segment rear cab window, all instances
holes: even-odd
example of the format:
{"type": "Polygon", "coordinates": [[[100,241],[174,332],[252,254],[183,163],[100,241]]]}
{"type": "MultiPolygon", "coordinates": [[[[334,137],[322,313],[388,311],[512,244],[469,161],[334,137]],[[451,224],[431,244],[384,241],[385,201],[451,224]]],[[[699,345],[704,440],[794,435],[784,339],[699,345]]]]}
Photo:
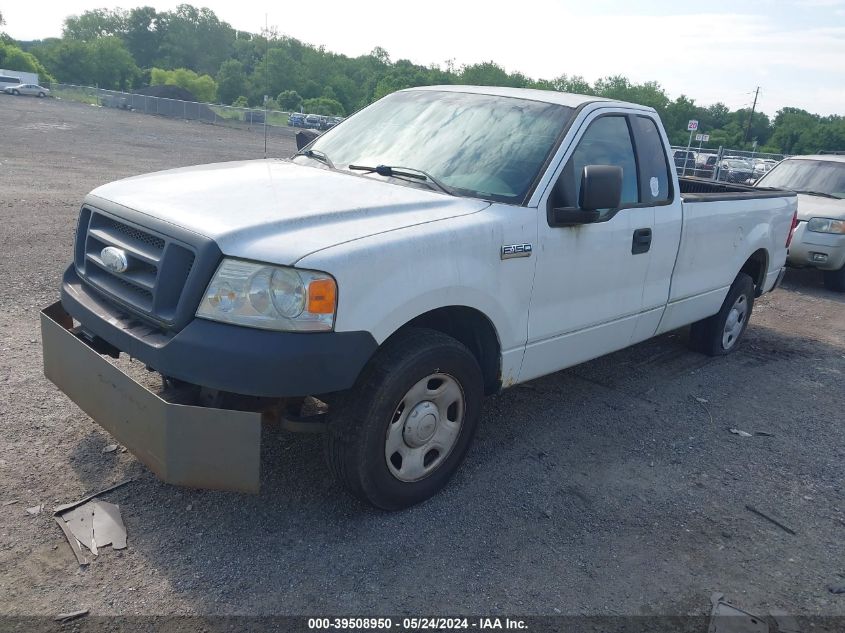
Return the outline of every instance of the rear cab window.
{"type": "Polygon", "coordinates": [[[659,130],[654,120],[645,116],[638,115],[630,117],[631,125],[639,163],[640,193],[640,204],[658,204],[670,201],[672,196],[669,163],[659,130]]]}

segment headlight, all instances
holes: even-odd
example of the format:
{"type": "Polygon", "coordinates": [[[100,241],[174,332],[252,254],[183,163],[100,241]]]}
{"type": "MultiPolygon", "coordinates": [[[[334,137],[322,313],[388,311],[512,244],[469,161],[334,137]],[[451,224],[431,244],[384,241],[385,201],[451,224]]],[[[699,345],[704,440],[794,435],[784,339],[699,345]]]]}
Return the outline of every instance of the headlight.
{"type": "Polygon", "coordinates": [[[845,221],[825,218],[813,218],[808,221],[807,229],[808,231],[826,233],[845,234],[845,221]]]}
{"type": "Polygon", "coordinates": [[[268,265],[227,258],[222,262],[208,286],[195,316],[212,320],[265,329],[292,331],[325,331],[333,329],[337,291],[335,280],[330,275],[320,272],[268,265]]]}

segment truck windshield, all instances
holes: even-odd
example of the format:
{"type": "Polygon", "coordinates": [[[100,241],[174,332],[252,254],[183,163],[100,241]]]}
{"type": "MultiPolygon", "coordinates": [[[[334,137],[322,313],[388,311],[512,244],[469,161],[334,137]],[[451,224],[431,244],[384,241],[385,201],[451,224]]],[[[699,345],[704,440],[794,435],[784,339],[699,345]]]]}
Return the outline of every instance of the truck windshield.
{"type": "Polygon", "coordinates": [[[845,198],[845,162],[801,159],[788,159],[781,162],[773,168],[758,182],[758,186],[785,189],[806,193],[812,193],[840,198],[845,198]]]}
{"type": "MultiPolygon", "coordinates": [[[[573,108],[518,98],[456,92],[419,90],[395,93],[373,104],[317,139],[310,147],[329,157],[337,169],[348,169],[349,165],[381,165],[410,168],[430,174],[456,194],[521,205],[573,113],[573,108]]],[[[424,182],[397,181],[410,186],[426,186],[424,182]]]]}

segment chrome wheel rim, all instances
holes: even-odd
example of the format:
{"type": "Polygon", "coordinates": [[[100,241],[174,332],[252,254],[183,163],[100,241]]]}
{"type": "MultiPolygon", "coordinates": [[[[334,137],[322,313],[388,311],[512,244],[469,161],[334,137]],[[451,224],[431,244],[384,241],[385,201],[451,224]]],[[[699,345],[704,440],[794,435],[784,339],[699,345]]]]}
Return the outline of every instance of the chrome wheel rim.
{"type": "Polygon", "coordinates": [[[728,314],[723,332],[722,343],[723,349],[727,350],[732,348],[736,343],[745,325],[748,311],[748,303],[746,295],[743,294],[738,297],[732,307],[728,314]]]}
{"type": "Polygon", "coordinates": [[[398,404],[386,433],[385,444],[385,457],[388,468],[393,476],[404,483],[418,481],[430,475],[446,460],[457,443],[465,415],[465,399],[463,390],[455,378],[447,374],[435,373],[420,380],[409,390],[398,404]]]}

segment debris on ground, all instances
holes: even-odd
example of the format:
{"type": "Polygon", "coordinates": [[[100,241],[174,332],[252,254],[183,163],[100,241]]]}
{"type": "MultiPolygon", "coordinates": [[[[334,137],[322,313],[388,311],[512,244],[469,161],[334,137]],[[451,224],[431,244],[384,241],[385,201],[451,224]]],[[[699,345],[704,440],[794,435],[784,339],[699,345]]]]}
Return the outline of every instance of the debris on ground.
{"type": "Polygon", "coordinates": [[[75,502],[58,506],[54,512],[54,519],[62,530],[81,567],[90,563],[82,548],[83,546],[95,556],[99,554],[99,548],[109,545],[114,549],[125,549],[127,545],[127,536],[118,505],[96,500],[95,497],[133,481],[129,479],[75,502]]]}
{"type": "Polygon", "coordinates": [[[725,601],[723,593],[713,593],[711,597],[712,609],[709,622],[708,633],[768,633],[769,629],[768,624],[762,619],[737,607],[729,602],[725,601]]]}
{"type": "Polygon", "coordinates": [[[134,478],[130,478],[122,481],[109,487],[87,496],[75,502],[65,504],[55,507],[53,511],[54,515],[58,515],[61,514],[67,510],[74,508],[81,505],[102,494],[105,494],[134,481],[134,478]]]}
{"type": "Polygon", "coordinates": [[[845,584],[835,585],[831,583],[828,587],[828,591],[833,594],[845,594],[845,584]]]}
{"type": "Polygon", "coordinates": [[[119,506],[110,503],[99,501],[91,501],[67,511],[57,517],[65,522],[72,534],[79,543],[89,549],[94,556],[98,556],[98,549],[107,545],[112,545],[113,549],[126,549],[126,530],[120,515],[119,506]]]}
{"type": "Polygon", "coordinates": [[[752,437],[752,434],[742,430],[735,428],[730,428],[729,431],[733,434],[737,435],[741,437],[752,437]]]}
{"type": "Polygon", "coordinates": [[[102,453],[105,454],[114,452],[119,448],[118,444],[109,444],[102,449],[102,453]]]}
{"type": "Polygon", "coordinates": [[[31,515],[37,515],[41,513],[44,509],[44,504],[40,504],[38,505],[26,508],[26,512],[31,515]]]}
{"type": "Polygon", "coordinates": [[[768,437],[774,437],[774,434],[769,432],[763,431],[755,431],[754,434],[755,436],[768,437]]]}
{"type": "Polygon", "coordinates": [[[795,531],[769,515],[764,513],[756,508],[750,505],[746,505],[746,509],[753,513],[770,522],[783,530],[788,533],[792,535],[796,535],[795,531]]]}
{"type": "Polygon", "coordinates": [[[71,612],[60,614],[55,617],[54,621],[62,623],[70,621],[88,615],[89,609],[86,608],[71,612]]]}
{"type": "Polygon", "coordinates": [[[66,522],[60,517],[54,515],[54,519],[62,530],[80,566],[87,566],[90,562],[83,552],[79,542],[71,531],[66,522]]]}

